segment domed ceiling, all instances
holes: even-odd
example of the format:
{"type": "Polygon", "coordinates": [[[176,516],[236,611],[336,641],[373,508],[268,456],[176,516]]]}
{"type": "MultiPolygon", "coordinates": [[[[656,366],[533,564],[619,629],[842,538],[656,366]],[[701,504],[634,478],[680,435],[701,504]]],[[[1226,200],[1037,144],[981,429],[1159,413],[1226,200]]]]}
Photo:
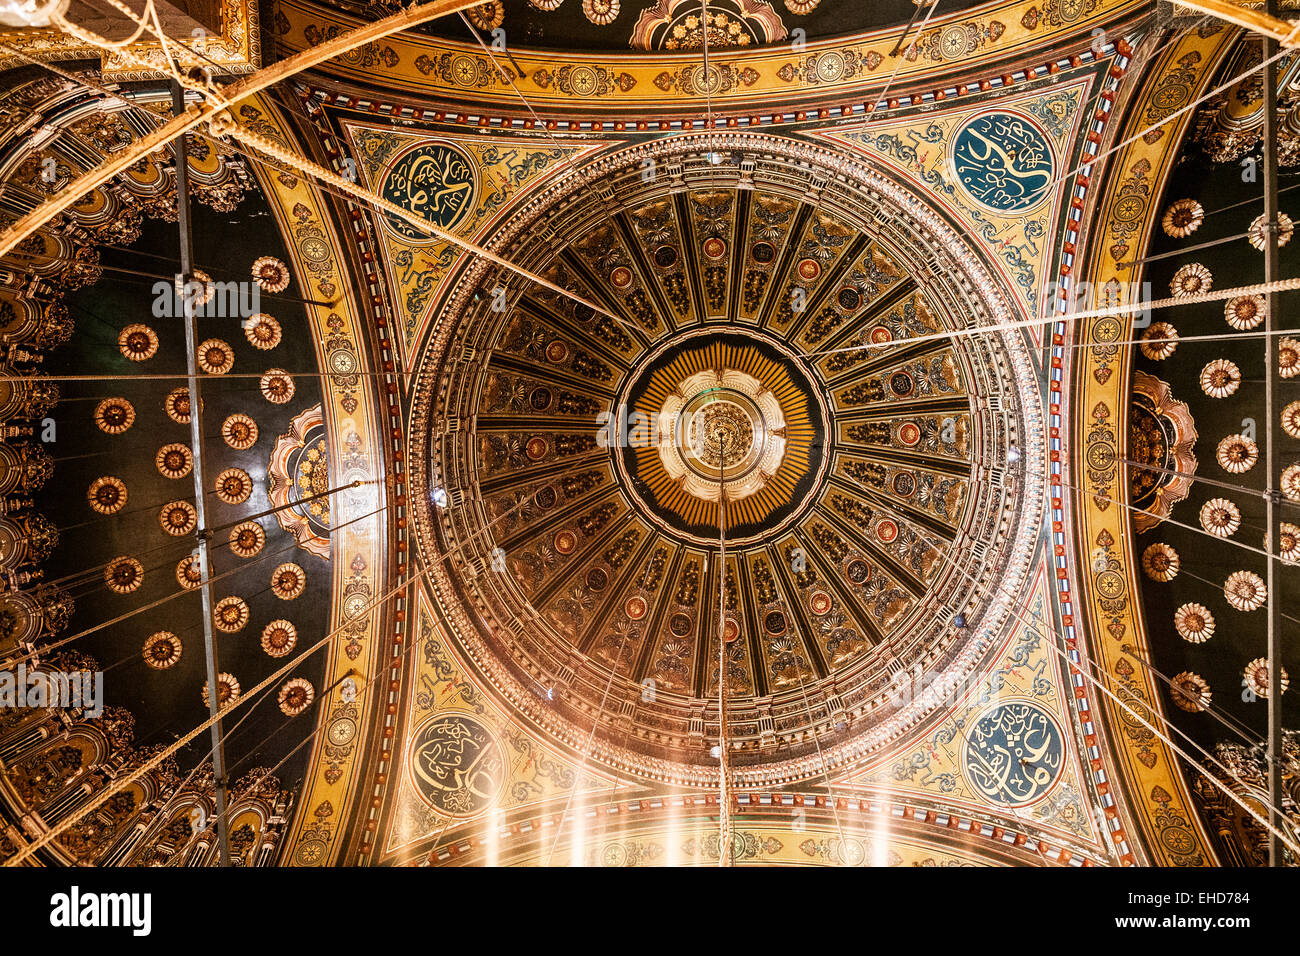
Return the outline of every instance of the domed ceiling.
{"type": "MultiPolygon", "coordinates": [[[[1072,300],[1150,280],[1159,294],[1245,284],[1258,278],[1243,253],[1260,187],[1237,179],[1263,112],[1251,85],[1184,109],[1250,60],[1240,34],[1202,19],[1167,21],[1137,0],[1003,0],[991,3],[531,0],[481,4],[399,31],[386,4],[223,1],[208,67],[252,75],[216,124],[192,126],[185,140],[200,229],[195,262],[210,277],[268,284],[261,320],[200,323],[201,440],[215,528],[198,528],[194,496],[176,491],[196,466],[181,393],[183,328],[150,313],[153,280],[168,282],[177,257],[176,146],[148,149],[13,249],[0,273],[0,656],[45,669],[103,669],[109,710],[0,708],[0,858],[18,862],[198,865],[218,860],[200,594],[186,568],[196,535],[214,534],[221,715],[232,782],[231,849],[237,865],[440,864],[1194,865],[1260,861],[1263,611],[1265,468],[1257,343],[1214,336],[1257,328],[1258,301],[1168,306],[1147,327],[1126,313],[1071,316],[1072,300]],[[284,69],[263,85],[262,59],[284,69]]],[[[4,40],[68,66],[65,77],[28,64],[7,72],[0,140],[3,233],[115,157],[130,156],[166,117],[157,45],[111,51],[36,29],[4,40]]],[[[1293,486],[1298,425],[1286,393],[1275,480],[1293,486]]],[[[1283,89],[1285,161],[1295,156],[1294,69],[1283,89]]]]}
{"type": "Polygon", "coordinates": [[[688,138],[618,151],[537,197],[487,242],[574,295],[530,288],[488,264],[472,266],[451,292],[434,340],[420,358],[415,435],[417,532],[452,633],[511,706],[571,746],[598,711],[599,755],[622,770],[681,782],[703,782],[716,771],[719,594],[727,606],[723,626],[734,762],[755,785],[805,776],[820,734],[859,754],[916,714],[898,708],[892,676],[915,666],[963,677],[1005,622],[1005,598],[988,598],[988,580],[1014,596],[1028,566],[1017,560],[1037,532],[1037,515],[1024,504],[1039,485],[1038,395],[1024,343],[1014,335],[951,337],[943,333],[998,321],[1009,313],[996,284],[954,232],[911,194],[845,156],[785,139],[735,136],[722,142],[688,138]]]}

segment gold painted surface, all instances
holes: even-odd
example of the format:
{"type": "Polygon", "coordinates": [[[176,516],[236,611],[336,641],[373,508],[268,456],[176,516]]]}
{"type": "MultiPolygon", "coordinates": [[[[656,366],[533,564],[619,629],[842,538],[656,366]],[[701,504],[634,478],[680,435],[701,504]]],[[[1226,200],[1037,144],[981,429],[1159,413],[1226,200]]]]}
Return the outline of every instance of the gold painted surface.
{"type": "MultiPolygon", "coordinates": [[[[1106,674],[1105,685],[1154,726],[1163,726],[1161,694],[1143,662],[1149,659],[1147,635],[1138,600],[1136,557],[1131,546],[1129,490],[1116,461],[1127,434],[1132,349],[1102,344],[1075,352],[1079,362],[1072,392],[1072,481],[1085,492],[1061,491],[1075,522],[1076,560],[1082,572],[1087,637],[1093,662],[1106,674]]],[[[1167,744],[1091,686],[1087,696],[1100,709],[1121,771],[1126,799],[1118,801],[1145,835],[1150,862],[1159,865],[1214,865],[1215,859],[1186,786],[1187,769],[1167,744]]],[[[1190,111],[1121,149],[1112,159],[1095,235],[1089,238],[1091,270],[1078,276],[1100,290],[1111,284],[1142,280],[1118,263],[1142,256],[1160,210],[1157,200],[1193,115],[1190,111]]],[[[1116,133],[1120,142],[1185,106],[1205,90],[1236,33],[1222,29],[1207,37],[1193,32],[1163,53],[1141,87],[1125,127],[1116,133]]],[[[1131,339],[1135,333],[1126,321],[1102,317],[1078,324],[1071,334],[1080,341],[1101,343],[1131,339]]]]}
{"type": "MultiPolygon", "coordinates": [[[[377,426],[373,391],[355,374],[335,374],[320,379],[332,485],[358,479],[373,483],[342,493],[334,503],[332,545],[332,597],[329,627],[338,630],[330,645],[322,685],[330,687],[351,671],[361,692],[377,681],[375,692],[348,704],[337,686],[322,703],[317,721],[324,731],[315,738],[294,825],[280,860],[286,865],[325,865],[339,861],[340,831],[353,816],[359,766],[381,731],[370,721],[377,687],[386,685],[386,670],[377,638],[384,585],[387,497],[382,435],[377,426]]],[[[293,258],[291,267],[309,297],[332,305],[304,305],[321,369],[363,369],[363,315],[357,311],[348,290],[342,246],[323,207],[321,193],[310,181],[251,162],[293,258]]],[[[280,142],[292,142],[278,111],[260,97],[238,107],[238,122],[280,142]]]]}
{"type": "MultiPolygon", "coordinates": [[[[1079,115],[1081,104],[1093,101],[1096,66],[1079,71],[1077,77],[1063,72],[1055,85],[1032,94],[986,102],[974,108],[929,113],[895,121],[865,119],[816,133],[866,155],[917,186],[929,200],[965,227],[965,235],[983,244],[989,261],[995,264],[1027,316],[1038,316],[1043,311],[1042,293],[1052,265],[1053,237],[1061,232],[1057,225],[1067,191],[1058,186],[1049,190],[1050,196],[1021,211],[1003,212],[979,202],[961,182],[963,164],[954,151],[954,137],[972,118],[992,114],[1007,114],[1046,137],[1051,146],[1053,179],[1072,168],[1078,138],[1083,135],[1084,119],[1079,115]]],[[[989,159],[998,158],[997,145],[989,145],[989,159]]],[[[1037,186],[1044,177],[1037,173],[1031,183],[1037,186]]],[[[1040,328],[1030,331],[1041,338],[1040,328]]]]}
{"type": "MultiPolygon", "coordinates": [[[[897,28],[854,39],[811,42],[798,51],[784,44],[746,51],[727,50],[713,60],[707,83],[698,55],[566,53],[562,61],[553,54],[512,47],[510,60],[497,56],[531,104],[546,107],[568,106],[588,110],[593,106],[681,108],[683,97],[703,103],[707,97],[715,106],[769,109],[774,101],[816,94],[839,101],[869,92],[877,96],[899,61],[888,56],[897,39],[897,28]]],[[[981,64],[1033,51],[1046,51],[1065,38],[1088,38],[1092,26],[1138,11],[1144,0],[1071,0],[1046,5],[1039,0],[1023,0],[965,14],[935,17],[915,41],[915,56],[904,55],[894,84],[900,89],[930,73],[957,67],[976,71],[981,64]]],[[[407,34],[371,45],[334,61],[333,74],[353,81],[373,82],[383,89],[518,109],[518,94],[477,45],[407,34]]],[[[307,0],[279,0],[273,31],[278,42],[289,51],[303,50],[343,31],[356,22],[338,11],[321,9],[307,0]]]]}
{"type": "MultiPolygon", "coordinates": [[[[406,156],[423,149],[451,147],[447,155],[463,157],[472,168],[468,202],[444,228],[470,241],[477,241],[497,228],[520,194],[530,191],[572,169],[573,165],[605,145],[601,141],[558,144],[538,137],[514,139],[457,134],[428,135],[405,132],[388,126],[345,123],[343,127],[358,160],[357,174],[362,184],[382,194],[393,179],[394,168],[406,156]]],[[[445,282],[465,253],[451,244],[425,238],[412,238],[384,222],[378,231],[390,293],[401,310],[399,321],[402,335],[396,339],[408,361],[413,347],[426,335],[433,318],[433,306],[443,298],[445,282]]],[[[387,197],[403,205],[416,200],[427,185],[393,183],[394,193],[387,197]]],[[[454,188],[459,182],[443,184],[442,188],[454,188]]],[[[432,207],[424,211],[436,215],[438,211],[432,207]]]]}

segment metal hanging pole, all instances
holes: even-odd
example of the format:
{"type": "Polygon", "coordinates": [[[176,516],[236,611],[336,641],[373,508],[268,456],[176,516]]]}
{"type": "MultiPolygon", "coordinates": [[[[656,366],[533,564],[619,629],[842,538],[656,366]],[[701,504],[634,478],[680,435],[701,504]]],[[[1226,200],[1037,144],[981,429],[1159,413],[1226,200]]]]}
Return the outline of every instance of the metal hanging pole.
{"type": "Polygon", "coordinates": [[[719,619],[718,630],[720,669],[719,674],[719,740],[720,768],[719,819],[720,825],[719,866],[733,866],[730,814],[728,732],[726,699],[727,695],[727,658],[725,634],[726,617],[725,612],[726,499],[725,492],[725,464],[726,442],[720,440],[719,445],[720,484],[719,489],[719,619]]]}
{"type": "MultiPolygon", "coordinates": [[[[193,458],[193,475],[196,515],[196,548],[194,555],[201,575],[200,590],[208,696],[209,716],[215,718],[221,707],[218,697],[218,663],[213,621],[213,611],[208,543],[211,533],[206,524],[204,471],[202,454],[201,403],[197,362],[198,339],[192,298],[183,286],[177,293],[183,304],[186,343],[187,385],[190,404],[190,441],[193,458]]],[[[192,223],[190,212],[186,138],[181,136],[175,140],[176,158],[176,181],[181,273],[182,283],[188,283],[193,269],[192,223]]],[[[222,721],[216,720],[210,728],[215,792],[214,803],[220,866],[230,867],[228,828],[226,818],[227,786],[222,721]]],[[[184,90],[178,83],[172,82],[173,111],[177,117],[185,113],[184,90]]]]}
{"type": "MultiPolygon", "coordinates": [[[[1284,866],[1283,848],[1276,832],[1284,823],[1279,810],[1282,798],[1282,769],[1281,604],[1278,577],[1280,479],[1275,444],[1275,420],[1280,404],[1278,390],[1279,344],[1272,335],[1265,335],[1265,473],[1268,491],[1265,502],[1268,551],[1266,574],[1267,602],[1268,718],[1268,781],[1271,830],[1268,837],[1269,866],[1284,866]]],[[[1279,212],[1277,156],[1276,67],[1267,61],[1278,51],[1278,40],[1267,34],[1262,39],[1265,66],[1263,72],[1263,140],[1264,216],[1267,224],[1264,263],[1265,282],[1279,278],[1278,226],[1279,212]]],[[[1279,293],[1270,291],[1266,299],[1265,332],[1279,327],[1279,293]]],[[[1278,0],[1267,0],[1266,14],[1275,18],[1278,12],[1278,0]]]]}

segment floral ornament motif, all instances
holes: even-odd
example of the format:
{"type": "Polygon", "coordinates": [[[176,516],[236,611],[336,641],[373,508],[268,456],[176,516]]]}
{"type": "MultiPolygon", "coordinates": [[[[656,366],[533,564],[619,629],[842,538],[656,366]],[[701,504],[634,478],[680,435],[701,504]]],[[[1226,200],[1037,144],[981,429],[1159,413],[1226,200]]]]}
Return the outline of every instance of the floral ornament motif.
{"type": "Polygon", "coordinates": [[[165,504],[160,511],[159,520],[163,531],[172,536],[181,536],[191,533],[195,528],[197,521],[197,515],[194,506],[186,501],[177,500],[165,504]]]}
{"type": "Polygon", "coordinates": [[[1203,712],[1209,709],[1212,696],[1209,684],[1200,675],[1185,671],[1174,675],[1171,681],[1171,697],[1174,704],[1180,709],[1189,713],[1203,712]]]}
{"type": "Polygon", "coordinates": [[[197,358],[199,366],[206,374],[221,375],[230,371],[234,363],[234,351],[225,341],[213,338],[205,341],[199,345],[197,358]]]}
{"type": "Polygon", "coordinates": [[[159,340],[157,334],[148,326],[139,323],[127,325],[118,335],[118,347],[124,357],[133,362],[142,362],[152,357],[157,353],[159,346],[159,340]]]}
{"type": "Polygon", "coordinates": [[[292,651],[296,644],[297,637],[295,625],[286,620],[281,619],[270,622],[263,630],[261,637],[261,646],[265,653],[274,658],[284,657],[292,651]]]}
{"type": "Polygon", "coordinates": [[[1241,516],[1239,508],[1230,500],[1223,498],[1215,498],[1203,503],[1199,513],[1200,523],[1205,530],[1218,537],[1225,538],[1230,537],[1240,528],[1241,516]]]}
{"type": "Polygon", "coordinates": [[[483,3],[468,9],[467,14],[474,26],[481,30],[488,31],[494,30],[502,25],[504,18],[504,7],[500,0],[490,0],[490,2],[483,3]]]}
{"type": "Polygon", "coordinates": [[[1166,543],[1158,542],[1150,545],[1144,550],[1141,561],[1144,572],[1150,579],[1160,582],[1167,582],[1176,577],[1180,569],[1180,557],[1174,548],[1166,543]]]}
{"type": "Polygon", "coordinates": [[[1220,358],[1207,363],[1200,374],[1200,385],[1203,392],[1213,398],[1225,398],[1235,393],[1241,384],[1242,378],[1240,370],[1236,364],[1224,358],[1220,358]]]}
{"type": "Polygon", "coordinates": [[[807,15],[817,8],[822,0],[784,0],[785,7],[792,13],[796,15],[807,15]]]}
{"type": "Polygon", "coordinates": [[[197,559],[191,554],[180,560],[177,565],[176,572],[176,578],[181,587],[187,590],[192,590],[200,586],[201,576],[197,559]]]}
{"type": "Polygon", "coordinates": [[[1190,263],[1179,268],[1175,273],[1170,284],[1171,294],[1175,297],[1186,297],[1210,291],[1212,283],[1212,274],[1206,266],[1200,263],[1190,263]]]}
{"type": "Polygon", "coordinates": [[[1262,606],[1267,598],[1267,590],[1264,580],[1257,574],[1243,569],[1231,574],[1224,583],[1224,595],[1229,604],[1240,611],[1253,611],[1262,606]]]}
{"type": "Polygon", "coordinates": [[[304,591],[306,584],[305,573],[301,567],[293,563],[284,563],[277,567],[271,575],[271,589],[275,596],[283,600],[291,600],[296,598],[304,591]]]}
{"type": "Polygon", "coordinates": [[[286,682],[281,688],[278,694],[278,703],[281,710],[284,714],[291,717],[299,715],[311,705],[315,698],[315,690],[310,682],[302,678],[295,678],[286,682]]]}
{"type": "MultiPolygon", "coordinates": [[[[1247,686],[1258,698],[1269,698],[1269,668],[1267,658],[1260,657],[1253,660],[1246,665],[1243,673],[1247,686]]],[[[1284,694],[1289,686],[1289,675],[1283,666],[1280,676],[1280,690],[1284,694]]]]}
{"type": "Polygon", "coordinates": [[[1289,465],[1281,474],[1281,489],[1285,497],[1293,501],[1300,501],[1300,463],[1289,465]]]}
{"type": "Polygon", "coordinates": [[[614,21],[620,13],[620,0],[583,0],[582,7],[584,14],[589,21],[597,25],[606,25],[614,21]]]}
{"type": "Polygon", "coordinates": [[[255,260],[251,268],[252,277],[261,291],[274,294],[284,291],[288,286],[290,279],[289,267],[280,259],[270,256],[262,256],[255,260]]]}
{"type": "Polygon", "coordinates": [[[92,414],[97,427],[102,431],[111,435],[121,434],[128,430],[134,423],[136,415],[132,402],[124,398],[110,398],[99,402],[92,414]]]}
{"type": "Polygon", "coordinates": [[[1285,433],[1292,438],[1300,439],[1300,401],[1295,401],[1288,404],[1283,410],[1281,416],[1281,424],[1285,433]]]}
{"type": "Polygon", "coordinates": [[[160,448],[155,459],[156,467],[160,474],[170,479],[181,479],[191,472],[193,465],[193,455],[189,446],[179,443],[171,443],[160,448]]]}
{"type": "Polygon", "coordinates": [[[286,371],[277,368],[268,370],[260,379],[260,390],[265,399],[275,404],[284,404],[291,400],[295,391],[295,386],[292,379],[286,371]]]}
{"type": "Polygon", "coordinates": [[[145,662],[150,668],[157,670],[164,670],[172,667],[178,662],[182,654],[183,647],[180,638],[172,632],[166,631],[160,631],[149,636],[143,644],[142,655],[145,662]]]}
{"type": "Polygon", "coordinates": [[[328,443],[321,404],[316,404],[302,411],[291,420],[288,432],[277,439],[267,466],[267,497],[272,507],[278,508],[276,519],[280,527],[292,534],[302,548],[329,561],[331,552],[330,525],[331,517],[329,497],[319,497],[307,503],[302,500],[329,489],[329,464],[328,443]]]}
{"type": "Polygon", "coordinates": [[[191,406],[188,387],[182,386],[170,391],[164,400],[164,409],[169,418],[179,424],[189,424],[191,420],[191,406]]]}
{"type": "Polygon", "coordinates": [[[1211,612],[1199,603],[1187,603],[1178,608],[1174,616],[1174,625],[1181,638],[1191,643],[1199,644],[1209,640],[1215,631],[1215,620],[1211,612]]]}
{"type": "Polygon", "coordinates": [[[213,609],[214,626],[224,633],[236,633],[248,624],[250,612],[248,605],[242,598],[235,596],[228,596],[220,600],[213,609]]]}
{"type": "Polygon", "coordinates": [[[1280,527],[1280,549],[1279,553],[1283,560],[1290,562],[1300,561],[1300,525],[1283,522],[1280,527]]]}
{"type": "Polygon", "coordinates": [[[1176,201],[1167,208],[1162,218],[1161,225],[1164,232],[1172,238],[1184,238],[1195,232],[1201,225],[1205,217],[1205,211],[1202,205],[1194,199],[1185,198],[1176,201]]]}
{"type": "Polygon", "coordinates": [[[1259,455],[1257,444],[1245,435],[1238,434],[1227,436],[1218,443],[1216,454],[1218,463],[1224,470],[1232,474],[1243,474],[1249,471],[1257,462],[1259,455]]]}
{"type": "MultiPolygon", "coordinates": [[[[219,708],[238,700],[241,695],[241,689],[238,681],[232,674],[222,672],[217,678],[217,701],[219,708]]],[[[202,699],[205,707],[210,707],[209,688],[208,683],[205,681],[202,691],[202,699]]]]}
{"type": "Polygon", "coordinates": [[[256,443],[259,433],[258,427],[254,419],[243,413],[236,413],[227,417],[223,423],[221,431],[223,439],[227,445],[233,449],[242,451],[252,447],[256,443]]]}
{"type": "Polygon", "coordinates": [[[564,0],[528,0],[529,5],[541,11],[548,12],[558,9],[564,0]]]}
{"type": "Polygon", "coordinates": [[[1254,329],[1264,321],[1267,313],[1267,307],[1264,297],[1260,295],[1238,295],[1226,301],[1224,308],[1225,321],[1233,328],[1240,331],[1246,331],[1254,329]]]}
{"type": "Polygon", "coordinates": [[[89,486],[87,494],[88,502],[91,509],[100,514],[107,515],[112,515],[118,512],[125,506],[128,495],[126,485],[118,478],[111,476],[100,476],[89,486]]]}
{"type": "Polygon", "coordinates": [[[275,348],[282,340],[282,328],[276,319],[266,313],[257,313],[249,319],[244,328],[246,338],[253,347],[262,350],[269,350],[275,348]]]}
{"type": "Polygon", "coordinates": [[[144,567],[137,559],[127,556],[120,556],[112,561],[106,566],[104,574],[106,586],[115,593],[124,594],[131,593],[140,587],[143,582],[144,572],[144,567]]]}
{"type": "Polygon", "coordinates": [[[248,521],[239,524],[230,530],[230,542],[231,550],[238,556],[242,558],[250,558],[258,554],[264,546],[266,541],[266,534],[261,525],[255,521],[248,521]]]}
{"type": "MultiPolygon", "coordinates": [[[[1263,251],[1268,243],[1270,231],[1268,219],[1264,213],[1254,219],[1248,231],[1248,240],[1251,246],[1259,251],[1263,251]]],[[[1288,244],[1294,233],[1294,223],[1289,215],[1279,211],[1277,222],[1277,246],[1282,247],[1288,244]]]]}
{"type": "Polygon", "coordinates": [[[241,468],[229,468],[218,474],[215,483],[215,491],[219,499],[226,504],[240,504],[247,500],[253,491],[253,481],[247,472],[241,468]]]}
{"type": "Polygon", "coordinates": [[[1143,334],[1139,348],[1143,355],[1149,359],[1157,361],[1166,359],[1173,355],[1178,345],[1178,333],[1175,327],[1165,322],[1155,322],[1143,334]]]}
{"type": "Polygon", "coordinates": [[[1292,378],[1300,373],[1300,340],[1290,337],[1283,337],[1279,344],[1279,374],[1284,378],[1292,378]]]}

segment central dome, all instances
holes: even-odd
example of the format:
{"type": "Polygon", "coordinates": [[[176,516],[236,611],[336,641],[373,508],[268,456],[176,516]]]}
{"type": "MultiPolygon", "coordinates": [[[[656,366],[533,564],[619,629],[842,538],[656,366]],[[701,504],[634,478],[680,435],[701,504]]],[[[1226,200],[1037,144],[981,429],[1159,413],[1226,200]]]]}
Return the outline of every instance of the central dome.
{"type": "Polygon", "coordinates": [[[539,192],[483,240],[487,248],[573,292],[572,298],[533,284],[483,258],[466,257],[421,355],[412,436],[414,524],[441,632],[499,700],[544,739],[624,773],[698,787],[717,782],[719,662],[727,667],[729,742],[738,785],[775,785],[818,774],[823,760],[848,761],[879,746],[937,705],[922,690],[920,675],[960,680],[993,653],[1024,583],[1038,529],[1043,453],[1036,380],[1025,342],[1015,334],[943,335],[1012,318],[999,287],[942,219],[903,188],[845,155],[777,137],[676,136],[614,152],[539,192]],[[719,507],[725,502],[726,558],[719,561],[719,507]]]}

